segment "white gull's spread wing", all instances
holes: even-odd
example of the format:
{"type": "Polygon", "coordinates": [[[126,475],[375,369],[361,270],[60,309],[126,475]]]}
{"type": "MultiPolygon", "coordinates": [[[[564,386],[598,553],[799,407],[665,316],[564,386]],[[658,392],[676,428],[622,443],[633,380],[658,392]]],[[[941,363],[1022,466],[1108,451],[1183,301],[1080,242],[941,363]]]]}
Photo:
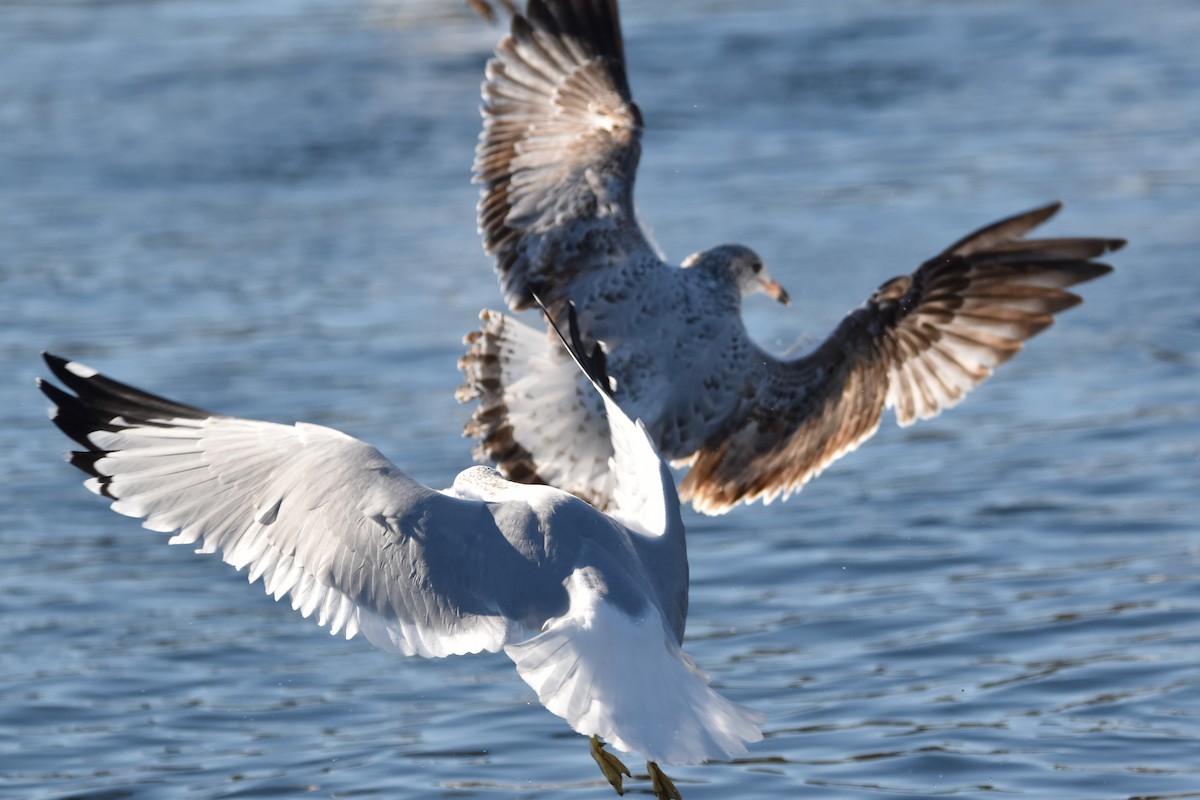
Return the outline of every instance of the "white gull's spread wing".
{"type": "Polygon", "coordinates": [[[112,500],[114,511],[143,519],[151,530],[177,531],[171,542],[197,544],[257,579],[278,599],[288,594],[298,611],[348,638],[360,631],[380,648],[431,657],[504,648],[544,704],[584,735],[601,735],[654,761],[673,762],[728,758],[760,738],[761,716],[717,696],[680,649],[687,606],[686,548],[677,495],[643,430],[611,407],[621,441],[615,463],[637,480],[621,489],[621,517],[610,517],[554,488],[511,483],[484,466],[460,472],[452,489],[441,494],[410,479],[370,446],[335,430],[303,423],[291,426],[218,415],[156,396],[106,378],[81,364],[46,355],[51,371],[75,395],[40,380],[40,388],[55,404],[51,419],[85,449],[71,454],[71,463],[90,474],[88,488],[112,500]],[[541,631],[525,643],[518,640],[527,631],[541,631]]]}
{"type": "Polygon", "coordinates": [[[620,268],[631,261],[661,264],[657,254],[644,237],[634,213],[632,194],[640,148],[642,118],[631,96],[625,72],[623,45],[615,0],[530,0],[526,14],[513,16],[511,31],[500,43],[488,65],[482,90],[484,123],[474,162],[475,179],[484,185],[477,215],[487,252],[496,256],[496,267],[508,305],[515,310],[532,307],[534,290],[553,308],[566,297],[565,287],[579,275],[601,269],[620,268]]]}
{"type": "Polygon", "coordinates": [[[739,502],[787,496],[877,431],[883,409],[893,408],[900,426],[931,417],[954,405],[1021,349],[1023,342],[1053,324],[1055,314],[1081,302],[1067,287],[1107,274],[1112,267],[1090,260],[1123,246],[1123,240],[1094,238],[1022,239],[1025,234],[1054,214],[1060,205],[1054,204],[992,224],[962,239],[912,273],[886,282],[860,307],[854,310],[814,352],[795,360],[782,360],[758,351],[758,364],[738,409],[689,460],[690,469],[680,487],[680,494],[705,513],[723,513],[739,502]]]}
{"type": "Polygon", "coordinates": [[[56,376],[80,397],[41,384],[56,405],[54,422],[88,449],[72,455],[72,463],[92,474],[87,487],[111,500],[114,511],[143,519],[147,529],[176,533],[171,543],[199,544],[198,552],[217,553],[237,569],[248,568],[250,581],[262,578],[266,591],[277,599],[289,594],[295,609],[348,638],[360,631],[379,648],[430,657],[500,649],[516,621],[504,615],[512,592],[492,577],[508,569],[528,582],[529,596],[548,608],[560,607],[566,599],[553,580],[544,580],[513,548],[536,533],[536,520],[509,515],[510,530],[503,530],[484,504],[454,499],[411,480],[369,445],[332,429],[302,423],[292,426],[216,415],[150,395],[101,376],[83,365],[46,357],[56,376]]]}

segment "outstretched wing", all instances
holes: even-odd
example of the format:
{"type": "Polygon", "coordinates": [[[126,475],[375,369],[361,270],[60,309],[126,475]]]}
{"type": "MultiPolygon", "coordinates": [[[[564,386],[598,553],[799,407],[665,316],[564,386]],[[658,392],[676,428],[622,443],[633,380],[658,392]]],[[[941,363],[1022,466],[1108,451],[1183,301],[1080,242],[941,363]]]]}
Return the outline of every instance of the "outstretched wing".
{"type": "Polygon", "coordinates": [[[859,309],[853,310],[815,352],[788,362],[764,355],[742,405],[731,417],[731,424],[694,455],[679,494],[705,513],[724,513],[737,503],[789,495],[839,457],[852,450],[877,430],[883,409],[893,408],[902,427],[953,406],[1022,348],[1023,342],[1053,324],[1055,314],[1082,301],[1065,288],[1107,274],[1112,267],[1091,260],[1123,246],[1124,240],[1095,238],[1022,239],[1024,235],[1058,211],[1057,203],[1000,221],[968,235],[911,274],[886,281],[859,309]]]}
{"type": "Polygon", "coordinates": [[[46,355],[51,371],[74,395],[41,380],[38,385],[54,404],[52,421],[85,449],[71,454],[70,462],[91,475],[87,488],[112,500],[114,511],[143,519],[147,529],[176,533],[170,543],[200,544],[198,552],[219,552],[234,568],[248,567],[251,582],[261,577],[267,592],[277,599],[290,594],[293,608],[349,638],[361,631],[374,645],[388,650],[431,657],[500,649],[517,629],[511,609],[541,611],[544,620],[566,604],[563,575],[539,569],[529,558],[545,538],[522,503],[507,509],[440,494],[406,476],[372,447],[332,429],[302,423],[290,426],[217,415],[152,395],[104,377],[84,365],[46,355]]]}
{"type": "Polygon", "coordinates": [[[484,121],[474,164],[475,180],[483,185],[477,218],[487,252],[496,257],[496,268],[508,304],[514,311],[533,306],[532,290],[537,290],[548,305],[556,308],[574,277],[629,260],[659,259],[640,231],[633,208],[632,193],[639,153],[642,121],[627,84],[621,31],[616,0],[529,0],[526,14],[513,16],[510,34],[501,41],[488,65],[482,91],[484,121]]]}

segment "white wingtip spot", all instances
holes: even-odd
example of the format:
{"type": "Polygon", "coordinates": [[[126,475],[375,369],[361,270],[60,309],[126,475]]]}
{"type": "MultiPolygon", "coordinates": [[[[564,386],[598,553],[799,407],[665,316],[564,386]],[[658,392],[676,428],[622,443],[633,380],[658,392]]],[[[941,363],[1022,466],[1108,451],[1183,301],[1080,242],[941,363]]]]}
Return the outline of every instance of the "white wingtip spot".
{"type": "Polygon", "coordinates": [[[65,365],[65,369],[78,377],[85,379],[89,379],[98,374],[97,370],[79,362],[70,361],[65,365]]]}

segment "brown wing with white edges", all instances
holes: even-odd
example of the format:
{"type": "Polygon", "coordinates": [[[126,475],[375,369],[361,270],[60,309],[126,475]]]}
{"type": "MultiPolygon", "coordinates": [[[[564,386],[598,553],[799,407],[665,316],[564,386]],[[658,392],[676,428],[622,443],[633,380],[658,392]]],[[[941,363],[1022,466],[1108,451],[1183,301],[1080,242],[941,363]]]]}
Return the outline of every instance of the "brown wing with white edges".
{"type": "Polygon", "coordinates": [[[468,351],[458,362],[466,381],[456,394],[459,402],[479,401],[463,435],[480,440],[474,452],[477,462],[494,464],[506,478],[515,482],[550,485],[578,496],[600,510],[607,510],[617,480],[608,463],[614,454],[613,437],[603,401],[576,368],[556,337],[498,312],[484,310],[480,328],[467,336],[468,351]]]}
{"type": "Polygon", "coordinates": [[[514,311],[533,306],[533,289],[552,307],[566,298],[565,289],[574,277],[637,257],[656,257],[642,234],[633,211],[632,192],[639,155],[642,118],[630,94],[625,71],[622,36],[615,0],[530,0],[525,15],[513,15],[511,32],[502,39],[488,64],[482,89],[484,121],[474,164],[475,181],[484,184],[478,209],[478,225],[485,238],[485,250],[496,257],[496,269],[508,304],[514,311]]]}
{"type": "Polygon", "coordinates": [[[886,281],[862,306],[851,312],[819,348],[798,360],[784,361],[767,356],[748,388],[746,398],[727,425],[692,457],[691,467],[680,488],[681,496],[706,514],[724,513],[738,503],[790,495],[839,457],[853,450],[877,430],[884,408],[893,408],[902,427],[953,406],[1022,348],[1023,342],[1053,324],[1055,314],[1082,302],[1065,288],[1110,273],[1111,267],[1091,259],[1120,248],[1124,240],[1095,238],[1022,239],[1024,235],[1058,211],[1057,203],[1000,221],[965,237],[911,274],[886,281]]]}

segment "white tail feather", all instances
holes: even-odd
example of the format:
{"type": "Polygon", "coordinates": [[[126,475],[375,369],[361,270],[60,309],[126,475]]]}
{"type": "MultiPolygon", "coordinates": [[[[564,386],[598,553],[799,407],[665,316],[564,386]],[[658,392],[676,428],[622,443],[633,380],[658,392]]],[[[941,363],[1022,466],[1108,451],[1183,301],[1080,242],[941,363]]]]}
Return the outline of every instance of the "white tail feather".
{"type": "Polygon", "coordinates": [[[679,648],[656,607],[648,606],[641,618],[634,619],[603,598],[585,570],[576,570],[566,582],[571,601],[567,614],[548,621],[540,634],[526,641],[504,647],[523,679],[536,690],[540,701],[552,712],[566,720],[579,734],[600,736],[619,750],[641,753],[646,759],[663,763],[695,763],[745,754],[746,744],[760,741],[763,715],[732,702],[713,691],[706,677],[679,648]]]}

